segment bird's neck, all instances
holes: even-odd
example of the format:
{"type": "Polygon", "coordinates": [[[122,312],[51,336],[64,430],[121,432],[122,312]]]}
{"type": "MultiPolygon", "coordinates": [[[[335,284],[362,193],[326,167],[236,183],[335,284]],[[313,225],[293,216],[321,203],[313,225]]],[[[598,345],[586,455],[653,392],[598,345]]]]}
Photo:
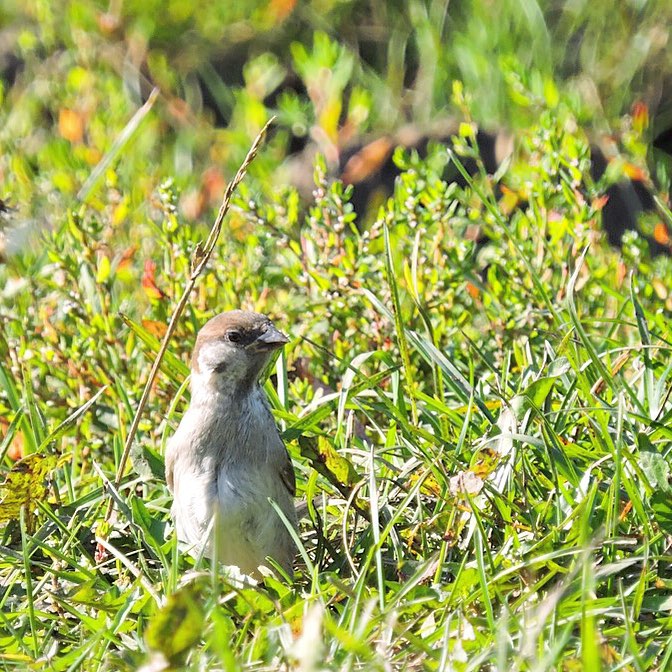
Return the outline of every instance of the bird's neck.
{"type": "Polygon", "coordinates": [[[239,407],[261,395],[261,389],[256,381],[251,384],[247,382],[243,383],[230,377],[219,375],[213,372],[199,373],[192,371],[191,382],[191,405],[227,409],[239,407]]]}

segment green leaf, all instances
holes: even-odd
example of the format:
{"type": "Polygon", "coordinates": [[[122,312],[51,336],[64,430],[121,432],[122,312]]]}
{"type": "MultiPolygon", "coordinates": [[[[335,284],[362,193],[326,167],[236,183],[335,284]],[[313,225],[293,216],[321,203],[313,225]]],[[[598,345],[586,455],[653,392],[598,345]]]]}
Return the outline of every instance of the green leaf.
{"type": "Polygon", "coordinates": [[[147,627],[145,635],[147,646],[154,651],[160,651],[171,664],[178,663],[202,637],[204,626],[204,612],[198,595],[192,586],[186,586],[169,596],[166,603],[151,620],[147,627]]]}
{"type": "Polygon", "coordinates": [[[50,473],[70,459],[69,455],[65,456],[32,454],[18,461],[6,476],[5,480],[0,486],[0,523],[19,519],[21,508],[25,506],[27,510],[31,511],[36,502],[46,500],[47,492],[46,480],[50,473]]]}
{"type": "MultiPolygon", "coordinates": [[[[302,417],[282,433],[283,440],[287,442],[297,439],[307,431],[311,431],[315,429],[321,421],[331,413],[338,399],[335,394],[332,399],[323,403],[314,410],[302,417]]],[[[373,375],[361,382],[349,388],[347,396],[348,401],[356,397],[363,392],[370,389],[375,389],[384,380],[398,370],[398,367],[391,367],[373,375]]]]}
{"type": "Polygon", "coordinates": [[[672,494],[672,488],[669,483],[670,471],[670,466],[663,456],[659,453],[654,451],[640,451],[639,460],[639,464],[654,490],[658,490],[672,494]]]}
{"type": "Polygon", "coordinates": [[[159,454],[149,447],[138,442],[135,440],[131,447],[130,454],[134,471],[142,478],[148,481],[155,480],[165,481],[165,465],[163,460],[159,454]]]}
{"type": "Polygon", "coordinates": [[[308,459],[316,470],[326,476],[334,484],[352,487],[358,482],[360,478],[351,462],[339,454],[325,437],[320,436],[316,438],[303,436],[298,439],[302,455],[308,459]]]}
{"type": "Polygon", "coordinates": [[[111,265],[109,257],[105,255],[102,255],[99,260],[96,275],[96,282],[100,284],[105,283],[109,279],[111,270],[111,265]]]}
{"type": "Polygon", "coordinates": [[[672,534],[672,493],[668,490],[655,492],[651,498],[650,503],[652,509],[654,513],[654,518],[661,528],[666,534],[672,534]]]}
{"type": "Polygon", "coordinates": [[[520,419],[524,413],[531,405],[536,408],[541,408],[551,391],[555,383],[557,378],[563,375],[569,371],[570,367],[569,361],[563,356],[552,362],[549,367],[546,375],[541,377],[534,381],[521,393],[513,399],[511,405],[516,415],[517,419],[520,419]]]}
{"type": "Polygon", "coordinates": [[[160,547],[165,541],[165,537],[164,533],[166,524],[157,518],[153,517],[142,500],[136,496],[131,497],[132,520],[144,533],[149,534],[154,541],[156,547],[160,547]]]}
{"type": "MultiPolygon", "coordinates": [[[[465,403],[470,403],[472,399],[491,424],[496,424],[495,419],[482,398],[476,392],[458,369],[452,363],[435,345],[411,329],[406,330],[409,341],[422,357],[430,364],[437,364],[446,376],[448,383],[453,390],[465,403]]],[[[379,311],[389,319],[394,320],[393,312],[372,292],[363,288],[363,293],[379,311]]]]}

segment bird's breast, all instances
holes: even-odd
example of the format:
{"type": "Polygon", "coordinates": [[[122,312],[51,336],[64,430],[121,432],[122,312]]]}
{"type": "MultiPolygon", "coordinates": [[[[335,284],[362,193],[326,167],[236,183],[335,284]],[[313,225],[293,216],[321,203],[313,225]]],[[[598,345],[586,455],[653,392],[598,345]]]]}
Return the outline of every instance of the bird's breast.
{"type": "Polygon", "coordinates": [[[266,503],[269,496],[277,498],[278,464],[285,451],[271,415],[258,389],[258,394],[252,394],[248,399],[236,401],[217,400],[221,403],[191,403],[167,449],[173,454],[174,508],[176,520],[183,519],[185,523],[199,528],[212,517],[215,503],[234,516],[260,501],[266,503]]]}

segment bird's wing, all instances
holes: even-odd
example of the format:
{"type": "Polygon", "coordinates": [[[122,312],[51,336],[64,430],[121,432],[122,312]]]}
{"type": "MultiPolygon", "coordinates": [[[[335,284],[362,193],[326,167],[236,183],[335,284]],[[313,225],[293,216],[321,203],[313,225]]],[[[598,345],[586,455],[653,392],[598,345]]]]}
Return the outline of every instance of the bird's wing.
{"type": "Polygon", "coordinates": [[[282,482],[293,497],[296,495],[296,487],[295,474],[290,455],[289,454],[280,437],[277,437],[283,446],[283,457],[280,466],[280,474],[282,482]]]}

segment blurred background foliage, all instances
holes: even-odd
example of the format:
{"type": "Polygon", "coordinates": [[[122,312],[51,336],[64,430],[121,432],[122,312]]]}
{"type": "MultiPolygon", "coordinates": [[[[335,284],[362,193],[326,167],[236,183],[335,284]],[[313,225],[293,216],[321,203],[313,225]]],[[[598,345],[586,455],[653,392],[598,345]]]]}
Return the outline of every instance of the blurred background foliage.
{"type": "MultiPolygon", "coordinates": [[[[183,194],[183,211],[192,220],[217,201],[224,182],[240,163],[252,138],[272,113],[279,117],[271,146],[253,167],[261,184],[272,184],[282,159],[313,141],[333,164],[345,146],[366,134],[390,132],[410,123],[427,130],[438,120],[463,114],[453,98],[452,81],[462,81],[473,120],[484,128],[525,128],[544,107],[568,106],[579,125],[605,132],[619,132],[634,102],[642,101],[659,124],[670,122],[672,5],[664,0],[622,2],[567,0],[487,0],[461,1],[413,0],[409,2],[264,0],[244,3],[161,1],[62,2],[5,0],[0,8],[0,151],[0,193],[19,208],[24,218],[51,221],[56,212],[77,206],[81,186],[155,85],[161,90],[160,102],[133,140],[135,152],[122,154],[113,165],[113,187],[120,188],[123,208],[143,208],[163,175],[172,174],[183,194]]],[[[112,195],[99,186],[87,198],[92,208],[106,208],[112,195]]]]}

